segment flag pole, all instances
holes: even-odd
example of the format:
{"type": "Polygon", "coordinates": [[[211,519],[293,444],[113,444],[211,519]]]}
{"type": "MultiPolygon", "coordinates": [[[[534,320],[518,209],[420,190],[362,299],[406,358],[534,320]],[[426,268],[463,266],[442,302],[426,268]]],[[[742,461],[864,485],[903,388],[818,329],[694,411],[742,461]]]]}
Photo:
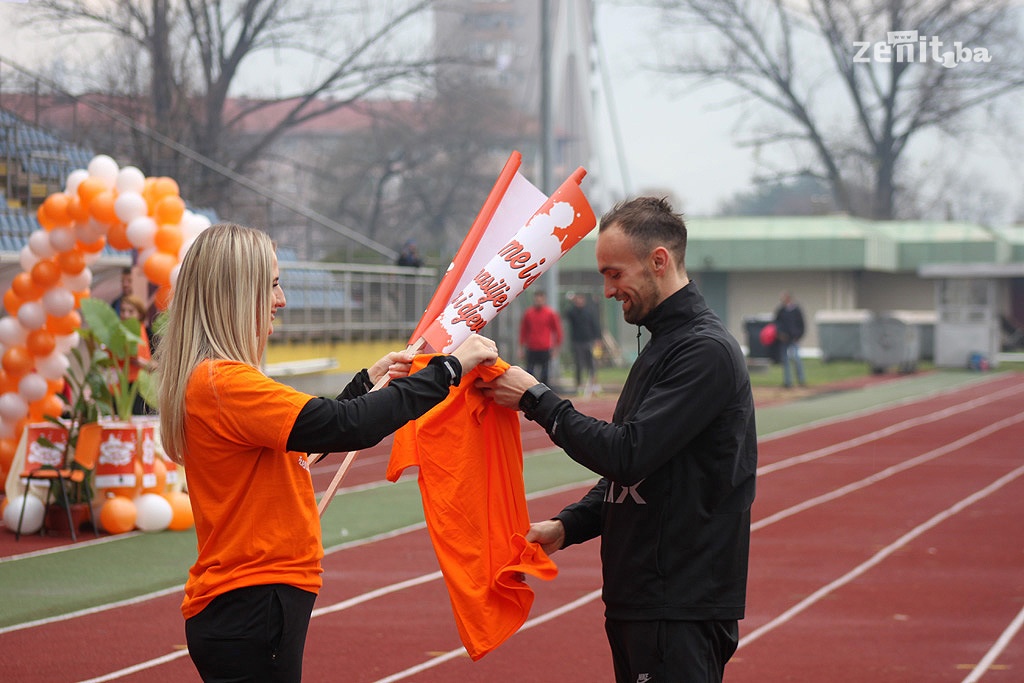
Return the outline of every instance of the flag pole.
{"type": "MultiPolygon", "coordinates": [[[[359,451],[353,450],[348,453],[336,472],[332,481],[319,502],[318,507],[319,516],[322,517],[326,509],[335,495],[342,480],[346,475],[359,451]]],[[[367,393],[371,393],[380,390],[390,382],[390,376],[385,373],[367,393]]],[[[414,354],[421,353],[426,342],[421,336],[417,342],[408,346],[407,350],[414,354]]],[[[316,455],[311,465],[326,457],[327,453],[321,453],[316,455]]]]}
{"type": "MultiPolygon", "coordinates": [[[[443,311],[459,282],[471,256],[479,244],[521,164],[521,153],[513,150],[508,159],[442,279],[409,340],[407,350],[420,354],[426,345],[423,333],[443,311]]],[[[357,450],[348,453],[335,475],[327,491],[321,499],[318,508],[321,517],[355,458],[357,450]]],[[[384,387],[390,378],[386,375],[371,388],[369,393],[384,387]]],[[[327,452],[310,456],[309,465],[314,465],[327,456],[327,452]]]]}

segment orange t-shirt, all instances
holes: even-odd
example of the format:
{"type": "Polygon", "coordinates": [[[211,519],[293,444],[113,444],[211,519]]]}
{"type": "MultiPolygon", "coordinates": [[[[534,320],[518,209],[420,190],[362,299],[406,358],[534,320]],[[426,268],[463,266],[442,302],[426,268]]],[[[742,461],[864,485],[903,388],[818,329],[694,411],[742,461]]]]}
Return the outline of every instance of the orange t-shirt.
{"type": "MultiPolygon", "coordinates": [[[[494,367],[480,366],[463,377],[459,387],[453,387],[448,398],[423,416],[396,431],[386,478],[395,482],[407,466],[419,466],[419,483],[426,521],[450,597],[460,638],[473,661],[477,660],[509,638],[525,622],[534,599],[533,590],[518,577],[523,572],[549,581],[558,570],[537,543],[526,543],[524,535],[530,526],[525,494],[522,453],[518,412],[498,406],[472,387],[477,376],[489,381],[505,372],[510,365],[500,360],[494,367]]],[[[413,373],[428,362],[429,354],[415,358],[413,373]]]]}
{"type": "Polygon", "coordinates": [[[284,450],[296,417],[311,396],[274,381],[255,368],[236,361],[212,360],[201,363],[190,376],[185,399],[186,475],[198,542],[198,556],[186,583],[182,611],[186,619],[199,613],[215,596],[245,586],[283,583],[317,594],[321,585],[321,560],[323,553],[319,517],[306,454],[284,450]]]}

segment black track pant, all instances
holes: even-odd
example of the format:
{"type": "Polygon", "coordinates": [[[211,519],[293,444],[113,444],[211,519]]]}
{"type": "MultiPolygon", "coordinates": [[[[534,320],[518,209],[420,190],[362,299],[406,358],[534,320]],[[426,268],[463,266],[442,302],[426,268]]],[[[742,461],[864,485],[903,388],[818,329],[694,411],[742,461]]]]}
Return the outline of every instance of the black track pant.
{"type": "Polygon", "coordinates": [[[606,620],[606,630],[611,648],[617,683],[721,683],[725,665],[737,648],[738,640],[738,621],[636,621],[606,620]]]}
{"type": "Polygon", "coordinates": [[[185,629],[189,653],[202,679],[207,683],[239,683],[243,682],[294,683],[301,681],[303,652],[309,622],[316,594],[287,585],[274,584],[240,588],[218,596],[198,614],[186,620],[185,629]]]}

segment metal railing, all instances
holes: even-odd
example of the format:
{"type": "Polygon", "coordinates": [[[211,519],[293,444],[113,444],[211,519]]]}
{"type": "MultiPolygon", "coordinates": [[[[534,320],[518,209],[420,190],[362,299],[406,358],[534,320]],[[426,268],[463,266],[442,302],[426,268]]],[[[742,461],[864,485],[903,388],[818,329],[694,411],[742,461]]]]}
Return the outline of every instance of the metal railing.
{"type": "Polygon", "coordinates": [[[280,266],[281,281],[288,304],[278,312],[271,343],[294,342],[320,342],[327,343],[360,341],[406,339],[416,326],[437,286],[438,276],[435,269],[364,265],[281,261],[280,266]]]}

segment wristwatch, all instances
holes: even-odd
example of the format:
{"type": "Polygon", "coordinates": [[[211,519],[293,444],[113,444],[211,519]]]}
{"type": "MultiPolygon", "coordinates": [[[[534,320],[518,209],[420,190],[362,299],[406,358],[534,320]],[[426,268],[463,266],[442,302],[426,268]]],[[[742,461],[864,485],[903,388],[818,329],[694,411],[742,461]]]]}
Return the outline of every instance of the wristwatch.
{"type": "Polygon", "coordinates": [[[545,383],[539,383],[532,386],[526,390],[520,399],[519,404],[519,408],[524,412],[528,413],[533,411],[539,403],[541,396],[550,389],[545,383]]]}

